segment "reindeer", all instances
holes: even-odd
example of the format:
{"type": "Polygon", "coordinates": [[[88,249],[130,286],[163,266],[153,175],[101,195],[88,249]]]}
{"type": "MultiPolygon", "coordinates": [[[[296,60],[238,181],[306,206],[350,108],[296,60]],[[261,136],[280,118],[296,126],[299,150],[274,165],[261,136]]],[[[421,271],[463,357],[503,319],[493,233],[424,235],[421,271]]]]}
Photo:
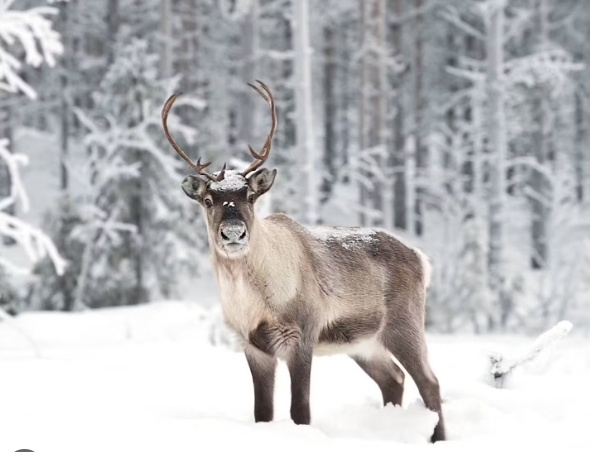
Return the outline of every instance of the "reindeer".
{"type": "Polygon", "coordinates": [[[256,217],[254,207],[257,199],[271,189],[278,171],[260,168],[269,158],[273,136],[277,127],[277,115],[272,92],[263,82],[257,81],[262,89],[249,84],[270,106],[272,123],[270,131],[259,153],[248,146],[254,161],[242,172],[227,170],[225,163],[221,171],[211,174],[205,170],[210,164],[193,163],[170,136],[167,126],[167,116],[179,93],[169,97],[162,111],[163,129],[170,144],[197,174],[186,176],[181,185],[186,195],[201,204],[205,215],[213,269],[218,287],[224,319],[242,343],[254,386],[254,416],[256,423],[273,421],[273,398],[277,358],[286,361],[291,379],[291,418],[297,424],[310,424],[310,377],[313,355],[347,353],[380,388],[384,404],[401,405],[404,387],[404,373],[391,357],[394,356],[414,380],[427,407],[438,414],[439,420],[431,438],[433,442],[445,439],[439,384],[428,362],[424,326],[425,296],[430,279],[431,268],[428,259],[419,249],[409,246],[391,234],[376,229],[332,227],[305,227],[284,214],[273,214],[263,219],[256,217]]]}

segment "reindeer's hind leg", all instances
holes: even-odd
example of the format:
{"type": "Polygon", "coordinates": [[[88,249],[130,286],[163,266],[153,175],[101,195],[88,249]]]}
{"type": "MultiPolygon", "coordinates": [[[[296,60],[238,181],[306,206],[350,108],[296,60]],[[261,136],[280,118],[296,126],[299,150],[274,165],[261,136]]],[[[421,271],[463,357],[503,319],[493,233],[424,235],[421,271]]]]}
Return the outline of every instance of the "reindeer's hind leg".
{"type": "Polygon", "coordinates": [[[420,316],[408,315],[404,316],[402,312],[390,317],[382,335],[382,341],[386,348],[391,351],[413,379],[427,408],[439,414],[439,421],[431,438],[433,442],[445,440],[445,431],[442,413],[439,383],[429,364],[427,356],[427,348],[424,331],[423,322],[420,316]]]}
{"type": "Polygon", "coordinates": [[[372,378],[379,387],[382,393],[384,406],[391,402],[394,405],[401,405],[403,396],[404,386],[404,380],[405,376],[403,372],[392,359],[388,354],[383,354],[368,358],[356,356],[351,356],[354,360],[365,372],[368,376],[372,378]]]}

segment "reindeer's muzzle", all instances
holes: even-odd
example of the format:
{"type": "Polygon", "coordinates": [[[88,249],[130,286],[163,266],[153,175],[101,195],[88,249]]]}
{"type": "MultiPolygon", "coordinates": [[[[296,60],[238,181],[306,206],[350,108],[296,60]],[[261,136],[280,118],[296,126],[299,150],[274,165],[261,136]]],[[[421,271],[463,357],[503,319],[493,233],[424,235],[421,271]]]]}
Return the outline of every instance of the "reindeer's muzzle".
{"type": "Polygon", "coordinates": [[[226,251],[238,251],[242,249],[247,245],[248,239],[248,232],[245,223],[241,221],[233,221],[231,222],[224,222],[220,227],[220,240],[222,245],[226,251]]]}

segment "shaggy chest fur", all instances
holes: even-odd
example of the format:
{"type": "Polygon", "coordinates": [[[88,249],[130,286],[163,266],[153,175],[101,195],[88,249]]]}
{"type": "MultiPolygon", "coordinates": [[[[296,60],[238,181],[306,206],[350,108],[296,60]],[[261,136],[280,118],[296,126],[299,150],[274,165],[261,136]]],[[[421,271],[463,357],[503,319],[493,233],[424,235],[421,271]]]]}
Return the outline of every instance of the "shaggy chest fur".
{"type": "Polygon", "coordinates": [[[264,300],[264,295],[259,292],[249,279],[240,274],[232,278],[222,273],[218,279],[222,309],[225,320],[234,331],[239,334],[242,339],[246,339],[250,330],[254,329],[263,320],[271,320],[272,317],[271,312],[264,300]]]}
{"type": "Polygon", "coordinates": [[[294,273],[289,279],[280,274],[283,266],[277,265],[259,269],[250,264],[246,265],[226,266],[220,265],[217,270],[217,277],[223,313],[226,322],[240,337],[245,343],[249,342],[250,334],[258,328],[262,323],[275,325],[280,323],[296,294],[297,287],[294,278],[294,273]]]}

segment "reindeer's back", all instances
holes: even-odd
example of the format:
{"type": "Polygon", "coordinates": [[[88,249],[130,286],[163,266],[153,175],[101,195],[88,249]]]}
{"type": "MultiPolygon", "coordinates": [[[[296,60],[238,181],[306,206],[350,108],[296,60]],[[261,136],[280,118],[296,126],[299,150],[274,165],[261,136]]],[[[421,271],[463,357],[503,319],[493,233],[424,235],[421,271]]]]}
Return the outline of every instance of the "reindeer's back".
{"type": "Polygon", "coordinates": [[[341,307],[349,306],[353,309],[382,309],[384,298],[390,298],[400,293],[413,292],[428,285],[430,267],[427,259],[421,251],[406,244],[398,238],[380,229],[345,227],[305,227],[283,214],[273,214],[267,220],[287,228],[299,239],[306,255],[312,263],[315,274],[308,277],[309,282],[320,286],[321,292],[325,298],[341,307]]]}

